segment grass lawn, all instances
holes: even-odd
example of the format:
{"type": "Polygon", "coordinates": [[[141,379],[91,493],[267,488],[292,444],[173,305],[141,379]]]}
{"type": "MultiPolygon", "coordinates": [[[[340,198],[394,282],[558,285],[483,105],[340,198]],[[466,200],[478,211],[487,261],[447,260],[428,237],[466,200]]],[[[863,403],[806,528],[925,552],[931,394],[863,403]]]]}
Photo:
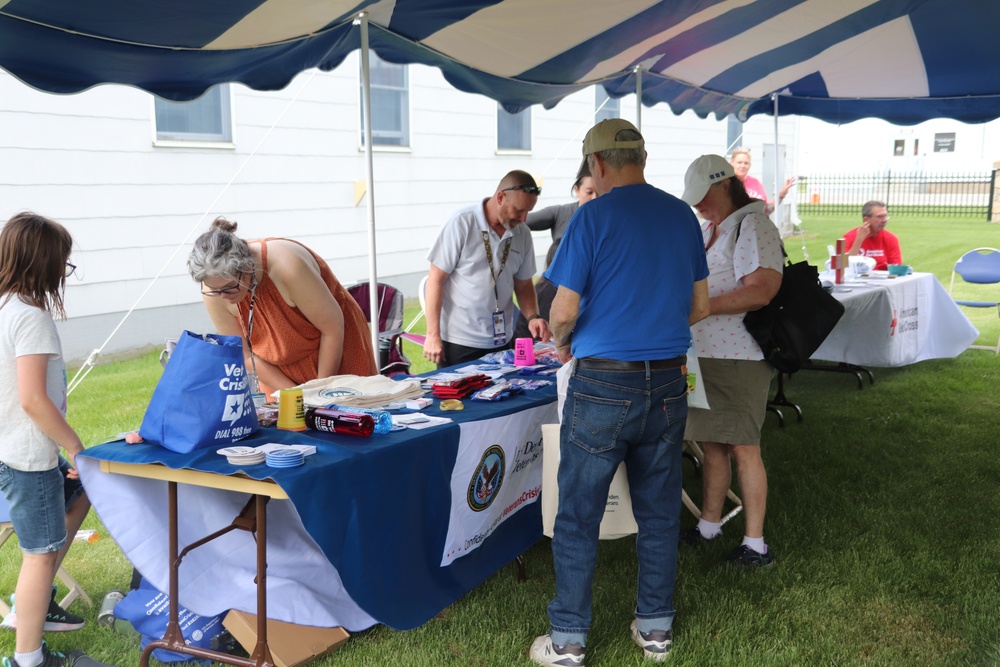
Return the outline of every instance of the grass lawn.
{"type": "MultiPolygon", "coordinates": [[[[875,369],[876,384],[859,391],[852,377],[801,371],[786,383],[786,394],[804,409],[804,421],[798,424],[786,413],[785,429],[768,415],[763,436],[763,453],[769,476],[769,509],[765,535],[776,555],[775,566],[760,572],[735,571],[720,561],[742,534],[741,516],[726,526],[724,543],[680,554],[673,664],[699,666],[829,666],[990,665],[1000,664],[1000,520],[992,509],[1000,505],[1000,458],[993,452],[1000,401],[1000,358],[990,352],[970,350],[953,360],[928,361],[900,369],[875,369]]],[[[527,552],[529,581],[518,584],[511,564],[419,629],[401,633],[379,626],[359,634],[316,665],[527,666],[526,646],[547,628],[545,607],[555,589],[549,540],[544,539],[527,552]]],[[[87,443],[97,443],[137,426],[161,370],[153,353],[95,369],[70,399],[70,419],[87,443]]],[[[636,578],[634,538],[602,542],[594,589],[595,616],[587,665],[612,667],[644,664],[627,635],[636,578]]],[[[905,260],[921,271],[932,271],[946,286],[954,260],[966,250],[982,245],[1000,246],[1000,228],[979,221],[915,219],[894,216],[889,227],[901,237],[905,260]]],[[[84,525],[101,531],[101,540],[74,545],[65,564],[98,603],[109,589],[128,587],[130,567],[93,513],[84,525]]],[[[89,625],[79,632],[46,637],[55,649],[83,648],[102,661],[124,666],[138,664],[139,650],[134,638],[115,635],[95,624],[97,610],[76,602],[71,609],[86,616],[89,625]]],[[[786,244],[793,262],[801,258],[803,242],[813,264],[825,261],[826,245],[861,221],[857,219],[809,219],[786,244]]],[[[0,551],[0,595],[12,592],[20,560],[19,551],[10,543],[0,551]]],[[[1000,329],[997,313],[991,311],[975,318],[983,342],[995,342],[1000,329]]],[[[429,369],[416,346],[404,342],[417,371],[429,369]]],[[[688,466],[686,488],[697,501],[701,485],[688,466]]],[[[0,656],[13,652],[13,633],[0,633],[0,656]]],[[[682,527],[693,525],[694,518],[683,510],[682,527]]],[[[406,322],[416,314],[415,300],[407,309],[406,322]]]]}

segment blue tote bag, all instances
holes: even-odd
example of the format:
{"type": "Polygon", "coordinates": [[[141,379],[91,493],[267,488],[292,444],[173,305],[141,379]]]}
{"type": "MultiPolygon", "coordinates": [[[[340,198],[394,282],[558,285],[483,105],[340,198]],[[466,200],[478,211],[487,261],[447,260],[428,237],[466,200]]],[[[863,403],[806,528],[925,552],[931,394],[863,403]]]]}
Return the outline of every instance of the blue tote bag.
{"type": "Polygon", "coordinates": [[[146,411],[139,433],[142,438],[176,452],[185,453],[201,448],[224,447],[254,433],[259,427],[248,376],[245,368],[242,342],[239,336],[201,335],[184,331],[171,355],[146,411]]]}

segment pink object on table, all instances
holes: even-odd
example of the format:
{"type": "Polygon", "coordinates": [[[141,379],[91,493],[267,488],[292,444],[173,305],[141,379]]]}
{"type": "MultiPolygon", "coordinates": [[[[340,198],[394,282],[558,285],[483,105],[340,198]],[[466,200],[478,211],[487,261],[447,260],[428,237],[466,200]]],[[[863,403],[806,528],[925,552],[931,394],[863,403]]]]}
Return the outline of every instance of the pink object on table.
{"type": "Polygon", "coordinates": [[[515,340],[514,355],[514,362],[515,366],[530,366],[535,364],[534,346],[532,338],[519,338],[515,340]]]}

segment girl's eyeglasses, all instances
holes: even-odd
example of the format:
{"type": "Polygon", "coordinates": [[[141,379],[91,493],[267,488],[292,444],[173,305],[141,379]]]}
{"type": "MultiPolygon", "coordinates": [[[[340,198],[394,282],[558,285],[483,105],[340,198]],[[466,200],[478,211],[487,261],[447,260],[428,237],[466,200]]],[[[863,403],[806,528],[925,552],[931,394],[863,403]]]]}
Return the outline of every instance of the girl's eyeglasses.
{"type": "Polygon", "coordinates": [[[65,277],[69,277],[73,275],[77,268],[77,266],[67,261],[65,264],[65,277]]]}

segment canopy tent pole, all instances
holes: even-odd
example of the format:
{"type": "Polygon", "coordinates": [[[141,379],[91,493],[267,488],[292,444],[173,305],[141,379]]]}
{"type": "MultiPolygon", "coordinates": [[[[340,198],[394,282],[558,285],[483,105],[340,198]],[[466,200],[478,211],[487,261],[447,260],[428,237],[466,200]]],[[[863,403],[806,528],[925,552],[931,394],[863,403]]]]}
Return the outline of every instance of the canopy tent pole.
{"type": "Polygon", "coordinates": [[[780,194],[779,183],[780,179],[778,170],[779,164],[778,152],[779,152],[778,97],[777,93],[772,93],[774,120],[774,151],[773,160],[774,164],[773,183],[773,190],[775,197],[774,222],[780,233],[781,227],[781,217],[780,194]]]}
{"type": "Polygon", "coordinates": [[[362,100],[364,123],[364,144],[365,150],[369,253],[369,304],[371,341],[376,365],[381,371],[379,352],[379,332],[378,283],[376,252],[375,217],[373,183],[374,179],[373,172],[372,129],[370,83],[368,16],[367,12],[361,12],[359,16],[361,39],[362,87],[362,100]]]}
{"type": "Polygon", "coordinates": [[[637,65],[635,69],[636,75],[636,91],[637,99],[636,122],[636,127],[641,134],[642,130],[642,70],[641,65],[637,65]]]}

